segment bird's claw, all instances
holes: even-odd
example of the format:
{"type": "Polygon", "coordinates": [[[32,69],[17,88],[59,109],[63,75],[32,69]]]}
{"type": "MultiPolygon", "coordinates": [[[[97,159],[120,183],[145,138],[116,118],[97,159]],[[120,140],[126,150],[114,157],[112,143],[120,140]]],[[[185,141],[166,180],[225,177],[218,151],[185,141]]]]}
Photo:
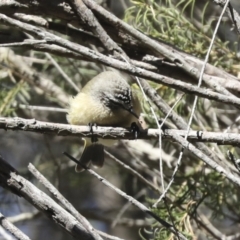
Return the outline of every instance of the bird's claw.
{"type": "Polygon", "coordinates": [[[89,132],[92,134],[91,139],[92,144],[93,143],[98,141],[97,137],[93,136],[93,126],[97,127],[97,124],[95,123],[91,123],[87,124],[89,125],[89,132]]]}
{"type": "Polygon", "coordinates": [[[136,122],[133,122],[131,125],[131,131],[134,135],[134,139],[137,139],[139,135],[140,131],[140,129],[138,125],[137,126],[136,122]]]}

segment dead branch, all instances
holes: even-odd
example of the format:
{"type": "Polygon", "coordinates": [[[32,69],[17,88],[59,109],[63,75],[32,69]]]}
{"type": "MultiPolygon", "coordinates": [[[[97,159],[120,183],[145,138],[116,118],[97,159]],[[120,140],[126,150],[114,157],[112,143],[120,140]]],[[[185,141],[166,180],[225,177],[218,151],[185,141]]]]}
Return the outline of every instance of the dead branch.
{"type": "Polygon", "coordinates": [[[103,239],[97,234],[93,228],[91,228],[91,232],[87,230],[79,221],[68,212],[60,206],[54,201],[46,194],[37,188],[31,183],[27,180],[18,174],[16,170],[12,167],[0,156],[0,184],[2,187],[7,189],[26,199],[26,200],[40,211],[47,217],[51,219],[59,226],[68,232],[69,234],[78,239],[99,240],[103,239]]]}

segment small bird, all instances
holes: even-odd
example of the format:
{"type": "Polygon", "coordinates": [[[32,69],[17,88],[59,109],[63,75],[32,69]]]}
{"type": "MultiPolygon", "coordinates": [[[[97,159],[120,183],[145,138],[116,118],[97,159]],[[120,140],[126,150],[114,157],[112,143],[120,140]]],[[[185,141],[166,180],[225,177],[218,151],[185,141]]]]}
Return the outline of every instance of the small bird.
{"type": "MultiPolygon", "coordinates": [[[[72,98],[69,104],[69,108],[67,118],[68,122],[73,125],[82,125],[95,124],[99,126],[128,127],[130,127],[133,122],[137,122],[139,118],[141,110],[141,106],[136,93],[132,91],[130,86],[123,76],[120,73],[112,71],[105,71],[96,76],[85,85],[76,97],[72,98]]],[[[98,167],[102,167],[104,163],[104,145],[110,146],[117,141],[115,140],[97,139],[97,141],[92,141],[93,139],[89,138],[85,138],[84,150],[79,161],[85,166],[89,166],[91,163],[98,167]]],[[[84,170],[82,166],[78,164],[75,169],[77,173],[84,170]]]]}

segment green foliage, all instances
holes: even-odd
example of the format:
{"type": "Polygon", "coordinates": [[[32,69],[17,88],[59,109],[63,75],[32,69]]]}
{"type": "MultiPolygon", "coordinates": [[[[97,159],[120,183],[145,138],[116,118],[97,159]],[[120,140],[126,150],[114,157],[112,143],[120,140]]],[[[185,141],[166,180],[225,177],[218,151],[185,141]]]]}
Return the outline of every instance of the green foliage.
{"type": "MultiPolygon", "coordinates": [[[[197,220],[201,221],[203,215],[207,215],[208,218],[216,222],[223,220],[227,217],[233,218],[233,216],[239,214],[239,210],[233,209],[233,206],[237,206],[240,195],[238,189],[232,184],[225,180],[222,175],[206,168],[205,168],[201,162],[193,164],[192,169],[188,174],[179,172],[171,189],[168,193],[166,199],[161,201],[157,208],[152,208],[152,211],[164,220],[172,223],[189,239],[194,239],[196,230],[193,224],[193,220],[197,220]]],[[[168,229],[161,226],[157,223],[154,223],[151,228],[144,229],[144,233],[150,237],[144,239],[175,239],[172,233],[168,229]]],[[[155,203],[156,199],[147,199],[151,206],[155,203]]],[[[185,164],[189,164],[190,168],[190,161],[185,164]]]]}
{"type": "Polygon", "coordinates": [[[17,98],[18,100],[18,101],[23,103],[27,103],[30,97],[28,93],[28,84],[22,80],[18,82],[13,85],[12,83],[9,83],[9,79],[6,81],[1,81],[0,84],[0,89],[1,87],[2,91],[0,91],[0,116],[14,116],[15,114],[15,108],[13,107],[13,103],[16,103],[17,98]]]}
{"type": "MultiPolygon", "coordinates": [[[[166,200],[161,202],[157,209],[152,209],[158,216],[167,221],[172,223],[189,239],[195,239],[196,227],[194,223],[203,222],[202,216],[207,216],[212,222],[217,223],[226,218],[233,219],[237,222],[239,213],[238,202],[240,197],[239,192],[234,185],[230,183],[220,174],[208,168],[201,162],[192,156],[184,158],[171,189],[166,196],[166,200]]],[[[204,58],[207,52],[218,17],[212,17],[212,8],[209,1],[182,0],[178,1],[170,0],[132,0],[132,6],[126,11],[125,20],[141,31],[151,36],[157,40],[170,44],[192,55],[200,58],[204,58]]],[[[222,116],[217,111],[218,108],[222,110],[226,108],[228,111],[231,107],[209,102],[203,99],[199,99],[192,126],[193,129],[205,129],[209,131],[223,130],[227,126],[222,123],[214,124],[213,118],[217,122],[222,116]]],[[[217,35],[210,57],[209,62],[214,65],[234,74],[238,72],[238,60],[235,53],[230,50],[228,42],[223,42],[217,35]]],[[[149,228],[145,228],[139,233],[142,239],[175,239],[170,231],[155,223],[149,228]]],[[[171,106],[176,102],[179,96],[177,91],[159,84],[150,83],[160,96],[171,106]]],[[[192,105],[194,96],[190,95],[185,95],[174,110],[187,121],[190,115],[192,105]]],[[[147,124],[151,127],[156,127],[155,121],[151,116],[151,112],[147,103],[144,103],[144,108],[147,124]]],[[[175,151],[177,146],[175,144],[163,143],[163,150],[169,153],[175,151]]],[[[219,152],[226,153],[227,147],[217,147],[219,152]]],[[[157,196],[156,199],[147,199],[151,206],[156,202],[157,196]]],[[[168,167],[164,165],[164,174],[171,176],[172,172],[166,173],[168,167]]],[[[155,109],[157,116],[164,117],[160,110],[155,109]]],[[[167,184],[170,180],[170,177],[165,179],[167,184]]],[[[180,148],[175,157],[178,158],[180,148]]],[[[210,143],[208,147],[213,147],[210,143]]]]}
{"type": "MultiPolygon", "coordinates": [[[[155,1],[145,0],[134,1],[132,1],[133,5],[126,11],[125,20],[130,23],[143,32],[159,40],[162,40],[186,52],[198,57],[204,57],[206,53],[210,43],[213,31],[212,30],[212,25],[214,25],[217,19],[209,18],[209,2],[204,0],[200,10],[198,7],[195,0],[184,0],[180,1],[162,0],[155,1]]],[[[237,63],[238,61],[236,54],[227,48],[227,43],[223,43],[218,37],[215,40],[215,44],[210,56],[210,63],[219,67],[220,66],[227,70],[234,71],[231,67],[233,62],[237,63]]]]}

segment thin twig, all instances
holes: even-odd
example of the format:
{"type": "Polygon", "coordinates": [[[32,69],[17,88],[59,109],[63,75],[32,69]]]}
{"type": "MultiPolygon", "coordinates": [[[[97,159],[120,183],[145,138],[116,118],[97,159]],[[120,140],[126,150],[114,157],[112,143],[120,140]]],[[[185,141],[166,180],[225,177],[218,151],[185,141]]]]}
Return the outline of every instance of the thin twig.
{"type": "MultiPolygon", "coordinates": [[[[143,88],[143,86],[140,79],[136,76],[135,77],[135,78],[140,88],[143,95],[144,99],[147,103],[154,118],[155,122],[157,125],[159,132],[158,134],[159,136],[158,140],[159,144],[159,156],[160,174],[162,190],[163,191],[165,190],[163,177],[162,154],[162,139],[161,134],[162,132],[161,127],[159,123],[158,118],[154,110],[150,101],[145,92],[143,88]]],[[[131,66],[130,62],[129,61],[126,57],[122,56],[123,59],[131,66]]]]}
{"type": "MultiPolygon", "coordinates": [[[[205,68],[209,58],[213,45],[218,30],[223,16],[227,7],[229,0],[227,0],[226,4],[218,20],[218,22],[215,28],[211,42],[207,52],[203,66],[201,70],[198,83],[198,87],[200,87],[202,83],[203,76],[205,68]]],[[[183,147],[179,155],[176,166],[173,171],[171,179],[165,190],[153,206],[153,207],[157,207],[158,203],[165,197],[167,193],[174,181],[176,175],[181,164],[181,162],[183,155],[184,149],[183,147]]],[[[187,140],[190,130],[192,122],[196,107],[198,99],[198,96],[195,96],[193,105],[190,117],[188,122],[186,134],[184,137],[184,140],[187,140]]]]}
{"type": "Polygon", "coordinates": [[[105,150],[105,154],[115,161],[115,162],[121,166],[134,176],[136,177],[145,184],[155,191],[159,192],[159,188],[158,188],[153,184],[150,182],[135,170],[128,165],[125,164],[118,159],[110,153],[109,152],[105,150]]]}
{"type": "MultiPolygon", "coordinates": [[[[119,212],[116,216],[114,220],[111,225],[112,228],[116,226],[121,218],[122,216],[127,210],[131,205],[131,202],[128,201],[125,205],[123,205],[119,212]]],[[[134,199],[137,199],[146,194],[146,189],[143,189],[139,191],[134,197],[134,199]]]]}
{"type": "Polygon", "coordinates": [[[12,105],[12,107],[17,108],[23,109],[27,109],[33,111],[42,111],[46,112],[44,111],[58,112],[67,113],[67,109],[63,108],[54,107],[44,106],[36,106],[30,105],[20,104],[16,102],[15,101],[12,105]]]}
{"type": "Polygon", "coordinates": [[[79,92],[79,88],[78,87],[72,80],[63,70],[60,66],[53,58],[49,53],[45,53],[45,54],[47,57],[56,68],[67,82],[71,85],[69,86],[73,86],[71,87],[77,91],[75,92],[79,92]]]}
{"type": "Polygon", "coordinates": [[[65,155],[70,159],[76,163],[79,164],[92,175],[105,185],[126,199],[141,210],[152,217],[158,222],[169,230],[176,235],[177,234],[179,235],[181,239],[187,240],[185,236],[181,233],[180,232],[175,230],[172,225],[161,218],[154,213],[144,205],[132,197],[128,195],[124,192],[119,189],[98,174],[96,172],[89,168],[83,165],[77,160],[67,153],[65,151],[64,154],[65,155]]]}

